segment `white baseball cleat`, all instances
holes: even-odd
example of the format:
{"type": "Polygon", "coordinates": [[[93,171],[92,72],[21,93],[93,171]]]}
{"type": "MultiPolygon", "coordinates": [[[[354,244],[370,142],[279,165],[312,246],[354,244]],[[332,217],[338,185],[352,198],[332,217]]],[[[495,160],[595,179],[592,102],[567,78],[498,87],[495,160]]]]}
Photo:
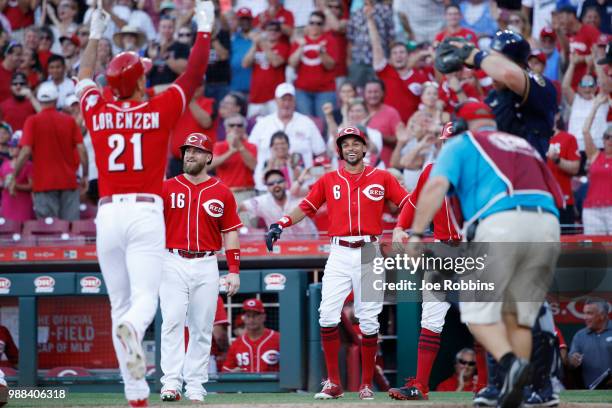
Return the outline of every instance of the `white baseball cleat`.
{"type": "Polygon", "coordinates": [[[170,390],[162,390],[160,397],[161,400],[167,402],[180,401],[181,399],[181,393],[176,390],[172,390],[168,389],[170,390]]]}
{"type": "Polygon", "coordinates": [[[124,349],[126,351],[127,357],[126,365],[129,372],[134,379],[139,380],[144,378],[146,373],[146,365],[144,352],[133,327],[129,323],[125,322],[118,325],[116,331],[117,336],[121,342],[124,349]]]}

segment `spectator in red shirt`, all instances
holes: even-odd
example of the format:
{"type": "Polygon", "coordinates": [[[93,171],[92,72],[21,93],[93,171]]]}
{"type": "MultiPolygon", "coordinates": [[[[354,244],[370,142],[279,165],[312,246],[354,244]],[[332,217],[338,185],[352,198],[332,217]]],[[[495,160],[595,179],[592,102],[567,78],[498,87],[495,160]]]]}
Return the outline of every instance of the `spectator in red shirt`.
{"type": "Polygon", "coordinates": [[[4,119],[11,127],[14,132],[22,129],[26,119],[40,110],[40,106],[33,95],[31,90],[28,85],[26,76],[22,73],[16,72],[13,76],[11,84],[11,96],[0,103],[0,111],[4,119]]]}
{"type": "Polygon", "coordinates": [[[399,113],[402,121],[406,122],[419,107],[422,85],[428,78],[424,71],[415,67],[416,63],[427,51],[416,51],[409,55],[406,46],[402,43],[396,42],[391,45],[389,62],[385,59],[382,43],[375,22],[372,7],[367,15],[367,22],[371,41],[373,57],[373,67],[377,75],[385,84],[387,91],[385,97],[385,103],[396,109],[399,113]]]}
{"type": "Polygon", "coordinates": [[[243,320],[245,324],[246,332],[240,337],[235,339],[228,352],[227,358],[223,366],[223,372],[275,372],[279,371],[280,343],[280,334],[273,330],[265,328],[266,313],[262,302],[258,299],[248,299],[243,302],[243,320]]]}
{"type": "Polygon", "coordinates": [[[485,93],[479,83],[473,72],[469,68],[465,68],[461,71],[446,74],[442,83],[439,89],[439,97],[445,106],[445,111],[451,113],[458,104],[466,101],[470,98],[481,100],[484,98],[485,93]]]}
{"type": "Polygon", "coordinates": [[[1,11],[9,21],[13,32],[13,38],[22,38],[24,28],[28,27],[34,24],[34,10],[37,6],[37,2],[25,1],[2,1],[0,4],[1,11]]]}
{"type": "Polygon", "coordinates": [[[282,40],[281,23],[275,20],[270,20],[264,26],[264,30],[261,34],[253,33],[253,44],[243,59],[242,64],[244,68],[253,67],[251,79],[251,87],[249,95],[248,117],[269,115],[275,111],[276,105],[274,98],[274,91],[278,85],[285,82],[285,71],[290,52],[289,44],[282,40]]]}
{"type": "MultiPolygon", "coordinates": [[[[592,46],[597,43],[600,33],[598,29],[590,25],[583,24],[577,19],[575,7],[569,6],[565,6],[558,9],[558,19],[559,27],[557,33],[562,50],[564,60],[568,61],[570,53],[575,53],[579,56],[585,57],[591,54],[592,46]]],[[[581,78],[586,74],[588,69],[586,61],[583,58],[576,66],[572,78],[571,85],[575,91],[581,78]]]]}
{"type": "Polygon", "coordinates": [[[335,69],[336,81],[336,87],[339,88],[341,84],[345,82],[348,74],[347,59],[349,47],[346,33],[348,22],[348,14],[345,14],[342,0],[327,0],[329,1],[320,3],[321,9],[325,16],[326,25],[325,26],[325,31],[331,34],[335,40],[338,48],[338,52],[335,69]]]}
{"type": "Polygon", "coordinates": [[[42,67],[38,58],[38,54],[35,50],[28,47],[24,47],[21,66],[18,71],[26,75],[28,85],[31,89],[35,89],[43,80],[42,67]]]}
{"type": "Polygon", "coordinates": [[[335,77],[335,67],[338,56],[338,50],[336,42],[332,35],[323,31],[325,23],[325,15],[319,11],[315,11],[310,14],[308,25],[304,31],[304,38],[299,38],[292,46],[292,53],[289,59],[289,65],[295,69],[297,77],[295,81],[296,95],[296,108],[298,112],[310,116],[316,116],[323,119],[322,106],[326,103],[335,104],[336,94],[335,77]]]}
{"type": "Polygon", "coordinates": [[[37,218],[53,217],[71,221],[79,219],[79,192],[76,174],[79,164],[77,156],[82,164],[83,176],[81,180],[81,187],[83,191],[87,191],[88,158],[83,142],[83,138],[74,119],[70,116],[56,110],[56,103],[58,96],[57,88],[49,83],[43,83],[37,93],[37,98],[41,104],[42,111],[26,119],[20,144],[22,148],[15,164],[12,179],[8,186],[9,192],[14,193],[15,189],[15,174],[20,174],[21,170],[31,155],[34,168],[33,178],[34,208],[37,218]]]}
{"type": "Polygon", "coordinates": [[[385,95],[385,85],[381,80],[373,79],[366,82],[364,90],[364,98],[366,103],[367,109],[370,114],[370,118],[367,126],[381,132],[383,139],[383,148],[381,154],[381,158],[387,167],[389,166],[390,158],[396,143],[396,129],[398,124],[402,121],[400,115],[396,109],[383,103],[385,95]]]}
{"type": "Polygon", "coordinates": [[[254,27],[259,28],[265,27],[267,22],[274,20],[279,21],[281,25],[281,31],[285,38],[284,39],[286,42],[292,36],[294,28],[294,17],[292,12],[284,8],[281,0],[268,0],[268,8],[260,14],[256,16],[253,22],[254,27]]]}
{"type": "Polygon", "coordinates": [[[21,44],[12,42],[7,45],[3,51],[3,60],[0,64],[0,102],[1,102],[11,97],[11,83],[13,75],[17,70],[21,64],[23,48],[21,44]]]}
{"type": "Polygon", "coordinates": [[[451,4],[445,7],[444,20],[445,18],[446,24],[444,30],[436,34],[433,45],[435,46],[446,38],[449,37],[461,37],[477,45],[477,38],[476,33],[469,29],[460,26],[462,15],[461,11],[458,5],[454,4],[451,4]]]}
{"type": "Polygon", "coordinates": [[[455,374],[442,382],[437,386],[436,391],[447,392],[471,392],[476,391],[474,387],[476,383],[476,358],[474,350],[465,347],[456,354],[455,363],[455,374]]]}
{"type": "Polygon", "coordinates": [[[40,38],[39,45],[37,49],[38,57],[42,67],[43,72],[43,76],[46,77],[48,68],[48,60],[53,54],[51,50],[54,40],[54,35],[51,29],[47,26],[41,26],[40,29],[40,38]]]}
{"type": "MultiPolygon", "coordinates": [[[[32,163],[28,161],[17,176],[15,186],[15,194],[10,194],[7,188],[2,190],[0,206],[2,217],[10,220],[19,221],[24,221],[34,219],[35,215],[33,210],[32,193],[31,195],[32,185],[32,163]]],[[[6,176],[13,173],[14,166],[19,152],[18,140],[14,138],[8,143],[10,159],[3,162],[0,166],[0,188],[3,183],[7,183],[6,176]]]]}
{"type": "Polygon", "coordinates": [[[245,200],[256,196],[253,172],[257,163],[257,147],[253,144],[248,142],[246,130],[247,121],[242,115],[236,114],[225,119],[225,124],[227,137],[225,141],[216,143],[213,149],[213,159],[209,169],[216,170],[217,177],[233,192],[237,205],[239,205],[245,200]]]}
{"type": "MultiPolygon", "coordinates": [[[[548,166],[558,183],[563,193],[565,200],[567,206],[563,209],[559,209],[561,225],[573,225],[575,221],[574,197],[571,184],[572,177],[578,174],[580,163],[580,155],[578,149],[578,144],[575,136],[563,130],[556,126],[556,131],[554,135],[550,140],[550,144],[547,154],[547,162],[548,166]]],[[[557,114],[558,118],[561,115],[557,114]]]]}

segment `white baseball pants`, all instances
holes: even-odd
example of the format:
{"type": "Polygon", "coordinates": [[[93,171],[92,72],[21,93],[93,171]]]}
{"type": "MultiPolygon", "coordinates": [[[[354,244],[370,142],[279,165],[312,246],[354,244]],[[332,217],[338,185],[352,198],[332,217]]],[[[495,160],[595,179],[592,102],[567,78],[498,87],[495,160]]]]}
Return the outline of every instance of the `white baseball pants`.
{"type": "MultiPolygon", "coordinates": [[[[371,335],[377,333],[379,329],[378,316],[382,310],[384,293],[381,291],[374,294],[371,288],[367,288],[367,296],[362,301],[362,282],[370,282],[374,279],[383,279],[384,275],[374,275],[372,271],[372,262],[362,265],[362,248],[349,248],[334,244],[330,245],[330,255],[326,264],[322,281],[322,299],[319,311],[320,316],[319,323],[321,327],[332,327],[338,325],[341,319],[341,312],[346,299],[352,289],[354,293],[354,305],[355,315],[359,321],[360,329],[363,335],[371,335]]],[[[361,237],[342,237],[347,240],[361,237]]],[[[375,256],[381,256],[377,250],[375,256]]]]}
{"type": "Polygon", "coordinates": [[[421,327],[436,333],[441,333],[445,322],[445,317],[450,307],[449,302],[431,301],[425,301],[422,305],[421,327]]]}
{"type": "Polygon", "coordinates": [[[149,389],[146,379],[136,380],[130,375],[126,365],[126,358],[123,347],[116,336],[115,329],[119,323],[127,322],[133,326],[141,342],[147,328],[153,320],[156,313],[163,255],[165,243],[165,227],[163,215],[163,201],[157,196],[150,195],[155,198],[155,203],[135,201],[136,194],[113,195],[113,202],[100,206],[96,217],[97,231],[96,249],[99,262],[111,304],[111,315],[113,326],[113,342],[124,384],[125,395],[128,400],[148,399],[149,389]]]}
{"type": "Polygon", "coordinates": [[[219,273],[216,255],[201,258],[187,259],[166,251],[163,267],[162,282],[160,292],[160,302],[163,321],[162,325],[161,348],[162,390],[182,390],[183,380],[185,384],[186,396],[191,399],[205,396],[206,392],[202,384],[208,382],[208,372],[213,326],[219,290],[219,273]],[[184,333],[185,322],[189,329],[189,343],[186,353],[184,333]]]}

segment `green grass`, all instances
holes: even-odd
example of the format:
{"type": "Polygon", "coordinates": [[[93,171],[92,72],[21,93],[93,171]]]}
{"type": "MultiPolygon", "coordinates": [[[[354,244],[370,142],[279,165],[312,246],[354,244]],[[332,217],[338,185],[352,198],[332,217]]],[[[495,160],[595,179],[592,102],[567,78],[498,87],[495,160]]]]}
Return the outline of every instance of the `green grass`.
{"type": "MultiPolygon", "coordinates": [[[[464,405],[471,403],[472,393],[430,393],[430,399],[428,403],[418,402],[394,401],[387,397],[385,393],[377,393],[377,398],[373,401],[365,402],[359,400],[357,393],[347,393],[344,398],[334,401],[314,401],[312,393],[298,393],[260,394],[210,394],[206,399],[206,406],[231,404],[249,406],[257,404],[270,408],[283,403],[289,407],[299,404],[314,404],[331,406],[342,405],[346,406],[355,404],[386,405],[436,406],[438,404],[447,406],[451,404],[464,405]]],[[[22,400],[13,399],[9,401],[8,407],[86,407],[127,406],[122,394],[114,393],[85,393],[71,392],[65,400],[34,400],[30,399],[22,400]]],[[[612,391],[568,391],[561,394],[561,401],[567,403],[593,403],[612,404],[612,391]]],[[[195,406],[187,400],[176,403],[163,403],[164,407],[183,406],[195,406]]],[[[150,404],[157,407],[162,405],[157,395],[153,393],[150,404]]]]}

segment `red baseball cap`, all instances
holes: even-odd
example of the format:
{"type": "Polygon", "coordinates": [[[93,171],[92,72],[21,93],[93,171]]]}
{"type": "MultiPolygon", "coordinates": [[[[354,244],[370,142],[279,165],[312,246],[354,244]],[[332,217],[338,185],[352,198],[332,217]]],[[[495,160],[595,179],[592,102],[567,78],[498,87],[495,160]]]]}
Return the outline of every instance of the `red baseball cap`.
{"type": "Polygon", "coordinates": [[[265,313],[265,310],[263,304],[260,300],[255,298],[250,298],[252,299],[248,299],[243,302],[243,307],[242,307],[244,312],[251,311],[253,311],[259,313],[265,313]]]}
{"type": "Polygon", "coordinates": [[[490,107],[484,103],[479,101],[468,101],[458,106],[455,116],[462,118],[467,121],[481,119],[496,119],[490,107]]]}
{"type": "Polygon", "coordinates": [[[535,50],[532,50],[529,56],[529,58],[535,57],[536,58],[543,64],[546,64],[547,60],[546,54],[541,50],[537,49],[533,49],[535,50]]]}
{"type": "Polygon", "coordinates": [[[447,122],[443,127],[441,134],[439,138],[441,140],[446,140],[453,136],[453,123],[451,122],[447,122]]]}
{"type": "Polygon", "coordinates": [[[604,33],[600,34],[596,42],[596,45],[601,46],[607,46],[610,36],[604,33]]]}
{"type": "Polygon", "coordinates": [[[544,37],[548,37],[555,41],[556,41],[557,37],[556,33],[555,32],[552,28],[548,27],[544,27],[540,32],[540,39],[542,39],[544,37]]]}
{"type": "Polygon", "coordinates": [[[241,7],[243,8],[238,9],[236,13],[236,16],[239,18],[251,18],[252,20],[253,16],[252,13],[250,9],[246,7],[241,7]]]}

